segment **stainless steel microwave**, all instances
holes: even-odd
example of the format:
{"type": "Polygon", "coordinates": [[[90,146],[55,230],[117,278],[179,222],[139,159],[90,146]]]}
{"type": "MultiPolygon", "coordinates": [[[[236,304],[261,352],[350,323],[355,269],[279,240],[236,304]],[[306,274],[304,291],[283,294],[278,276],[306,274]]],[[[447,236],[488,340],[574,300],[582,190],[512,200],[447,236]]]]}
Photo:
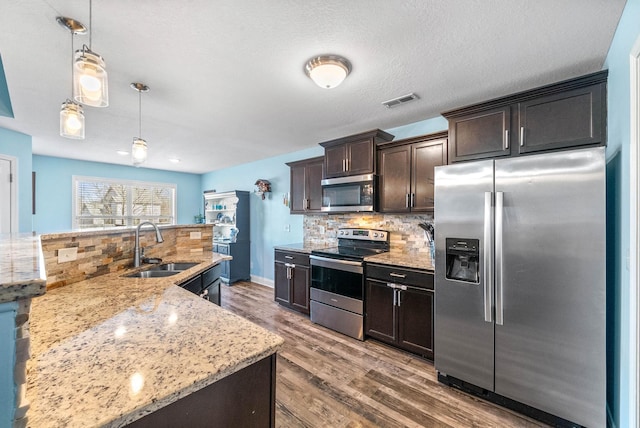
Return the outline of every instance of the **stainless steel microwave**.
{"type": "Polygon", "coordinates": [[[324,212],[347,212],[374,211],[375,197],[375,190],[377,183],[376,176],[372,174],[335,178],[325,179],[321,181],[322,191],[322,205],[321,210],[324,212]]]}

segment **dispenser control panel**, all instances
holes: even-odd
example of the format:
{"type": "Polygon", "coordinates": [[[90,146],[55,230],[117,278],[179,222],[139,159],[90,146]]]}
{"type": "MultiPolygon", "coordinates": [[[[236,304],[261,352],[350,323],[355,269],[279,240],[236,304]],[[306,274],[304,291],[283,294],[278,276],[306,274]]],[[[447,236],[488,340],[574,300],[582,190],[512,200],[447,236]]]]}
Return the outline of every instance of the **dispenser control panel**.
{"type": "Polygon", "coordinates": [[[446,279],[455,280],[478,284],[480,276],[479,267],[479,249],[480,243],[478,239],[452,238],[446,238],[446,279]]]}

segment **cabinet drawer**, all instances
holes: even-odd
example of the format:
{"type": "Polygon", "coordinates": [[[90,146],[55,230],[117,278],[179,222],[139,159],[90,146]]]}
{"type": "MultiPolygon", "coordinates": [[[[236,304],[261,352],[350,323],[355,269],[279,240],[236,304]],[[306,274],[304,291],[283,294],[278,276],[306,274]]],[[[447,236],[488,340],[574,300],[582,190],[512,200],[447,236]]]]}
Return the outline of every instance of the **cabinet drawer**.
{"type": "Polygon", "coordinates": [[[199,294],[202,289],[202,280],[201,275],[199,275],[179,285],[183,288],[195,294],[199,294]]]}
{"type": "Polygon", "coordinates": [[[207,288],[211,284],[217,280],[220,276],[222,272],[222,263],[221,263],[209,269],[202,273],[202,280],[203,288],[207,288]]]}
{"type": "Polygon", "coordinates": [[[366,277],[380,280],[382,281],[414,286],[427,289],[434,289],[434,276],[432,273],[414,269],[366,263],[366,277]]]}
{"type": "Polygon", "coordinates": [[[280,251],[276,250],[275,253],[275,261],[280,261],[280,262],[296,264],[296,265],[309,266],[309,255],[300,253],[280,251]]]}
{"type": "Polygon", "coordinates": [[[229,245],[223,244],[216,244],[216,252],[220,254],[229,255],[229,245]]]}

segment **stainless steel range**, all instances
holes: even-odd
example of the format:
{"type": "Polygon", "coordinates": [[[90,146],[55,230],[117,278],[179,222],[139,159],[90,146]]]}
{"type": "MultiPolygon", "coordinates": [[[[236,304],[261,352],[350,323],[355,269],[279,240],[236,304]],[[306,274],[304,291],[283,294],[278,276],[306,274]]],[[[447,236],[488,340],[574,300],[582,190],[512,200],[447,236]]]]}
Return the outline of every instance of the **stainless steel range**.
{"type": "Polygon", "coordinates": [[[389,232],[380,230],[344,228],[338,230],[338,246],[312,251],[310,258],[311,265],[310,314],[311,321],[360,340],[364,338],[363,330],[364,308],[363,301],[364,287],[363,264],[365,257],[389,251],[389,232]]]}

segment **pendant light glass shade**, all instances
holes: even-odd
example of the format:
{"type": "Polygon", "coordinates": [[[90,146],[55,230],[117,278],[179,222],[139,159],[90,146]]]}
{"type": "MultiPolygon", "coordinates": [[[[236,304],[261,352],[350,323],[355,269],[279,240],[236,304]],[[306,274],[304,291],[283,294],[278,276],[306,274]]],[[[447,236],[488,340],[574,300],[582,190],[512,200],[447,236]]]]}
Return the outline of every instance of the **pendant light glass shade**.
{"type": "Polygon", "coordinates": [[[142,133],[141,130],[142,119],[141,112],[141,96],[143,92],[149,92],[149,87],[142,83],[135,83],[131,83],[130,87],[135,90],[139,93],[139,136],[133,139],[132,150],[132,161],[135,166],[139,166],[147,160],[147,144],[145,140],[141,138],[142,133]]]}
{"type": "Polygon", "coordinates": [[[326,89],[334,88],[341,84],[343,80],[347,77],[351,70],[351,64],[347,59],[334,55],[326,55],[313,58],[308,61],[305,66],[305,73],[319,86],[326,89]]]}
{"type": "Polygon", "coordinates": [[[134,138],[132,146],[132,161],[135,166],[138,166],[143,163],[147,160],[147,146],[146,141],[140,138],[134,138]]]}
{"type": "Polygon", "coordinates": [[[108,92],[108,78],[104,59],[84,45],[83,49],[75,52],[74,63],[74,74],[73,91],[75,101],[88,106],[95,107],[106,107],[109,105],[108,92]]]}
{"type": "Polygon", "coordinates": [[[60,136],[73,139],[84,139],[85,135],[85,121],[82,106],[70,100],[66,100],[61,106],[60,117],[60,136]]]}

